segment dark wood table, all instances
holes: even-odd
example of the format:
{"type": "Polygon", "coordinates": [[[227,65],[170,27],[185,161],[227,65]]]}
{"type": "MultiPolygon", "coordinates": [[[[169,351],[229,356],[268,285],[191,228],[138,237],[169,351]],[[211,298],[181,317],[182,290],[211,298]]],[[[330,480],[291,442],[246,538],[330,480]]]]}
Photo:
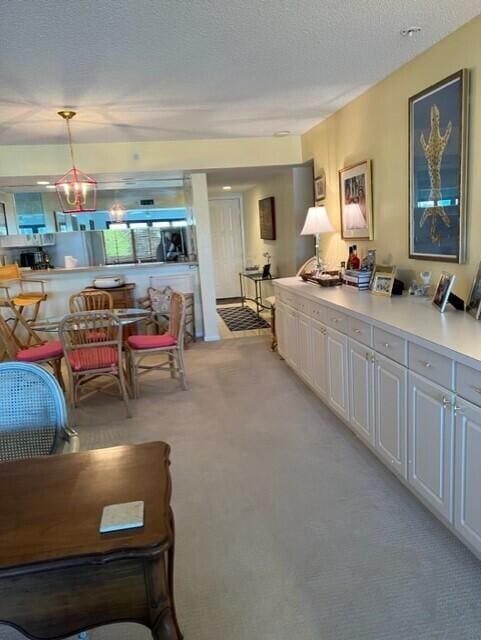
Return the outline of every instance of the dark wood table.
{"type": "Polygon", "coordinates": [[[46,640],[66,637],[97,626],[115,622],[134,621],[149,627],[155,640],[178,640],[182,638],[177,622],[173,597],[174,527],[170,501],[169,446],[162,441],[69,454],[27,459],[0,464],[0,622],[10,625],[32,638],[46,640]],[[104,505],[144,500],[144,527],[108,534],[99,534],[100,521],[104,505]]]}

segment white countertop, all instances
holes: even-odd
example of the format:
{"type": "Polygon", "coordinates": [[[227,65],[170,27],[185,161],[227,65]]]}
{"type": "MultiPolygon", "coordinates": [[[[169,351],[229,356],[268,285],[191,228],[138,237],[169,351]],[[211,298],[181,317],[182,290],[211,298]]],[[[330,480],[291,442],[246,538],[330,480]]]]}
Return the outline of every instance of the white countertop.
{"type": "Polygon", "coordinates": [[[275,279],[274,286],[284,288],[309,299],[322,301],[326,305],[368,322],[387,330],[394,328],[410,341],[432,348],[450,357],[454,357],[481,371],[481,323],[465,312],[455,310],[452,306],[448,305],[444,313],[440,313],[432,303],[430,298],[422,298],[406,295],[389,297],[374,295],[367,291],[360,291],[348,286],[321,287],[312,283],[304,282],[298,277],[275,279]]]}
{"type": "Polygon", "coordinates": [[[142,263],[130,263],[109,265],[89,266],[77,267],[73,268],[57,267],[46,270],[35,270],[28,268],[23,268],[22,272],[32,277],[39,275],[43,277],[48,276],[62,275],[80,272],[93,272],[97,273],[101,271],[111,272],[113,270],[121,270],[142,269],[164,267],[168,268],[189,266],[194,267],[198,266],[198,262],[144,262],[142,263]]]}

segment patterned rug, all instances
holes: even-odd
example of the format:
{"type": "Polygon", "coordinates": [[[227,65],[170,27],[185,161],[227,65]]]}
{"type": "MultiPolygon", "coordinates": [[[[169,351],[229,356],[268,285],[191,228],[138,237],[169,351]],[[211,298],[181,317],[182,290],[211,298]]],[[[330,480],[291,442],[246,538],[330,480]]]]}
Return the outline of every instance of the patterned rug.
{"type": "Polygon", "coordinates": [[[230,331],[243,331],[263,328],[267,328],[271,325],[262,318],[259,318],[255,312],[251,308],[239,306],[237,307],[218,307],[217,311],[226,324],[230,331]]]}

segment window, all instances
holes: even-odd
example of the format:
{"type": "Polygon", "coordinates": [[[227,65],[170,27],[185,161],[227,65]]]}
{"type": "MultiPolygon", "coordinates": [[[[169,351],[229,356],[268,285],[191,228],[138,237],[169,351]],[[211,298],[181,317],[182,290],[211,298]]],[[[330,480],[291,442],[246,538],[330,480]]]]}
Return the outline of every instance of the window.
{"type": "Polygon", "coordinates": [[[114,229],[110,229],[103,232],[104,248],[105,250],[106,264],[130,263],[135,262],[135,254],[132,233],[130,230],[114,229]]]}

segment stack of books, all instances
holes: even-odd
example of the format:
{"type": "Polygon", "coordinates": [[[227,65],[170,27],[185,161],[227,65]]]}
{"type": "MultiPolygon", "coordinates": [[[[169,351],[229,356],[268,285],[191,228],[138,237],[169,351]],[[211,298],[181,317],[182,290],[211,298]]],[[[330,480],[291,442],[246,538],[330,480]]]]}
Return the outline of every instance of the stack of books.
{"type": "Polygon", "coordinates": [[[369,289],[369,285],[371,277],[371,271],[365,270],[366,271],[356,270],[346,270],[343,276],[343,283],[349,286],[355,287],[360,290],[365,290],[369,289]]]}

